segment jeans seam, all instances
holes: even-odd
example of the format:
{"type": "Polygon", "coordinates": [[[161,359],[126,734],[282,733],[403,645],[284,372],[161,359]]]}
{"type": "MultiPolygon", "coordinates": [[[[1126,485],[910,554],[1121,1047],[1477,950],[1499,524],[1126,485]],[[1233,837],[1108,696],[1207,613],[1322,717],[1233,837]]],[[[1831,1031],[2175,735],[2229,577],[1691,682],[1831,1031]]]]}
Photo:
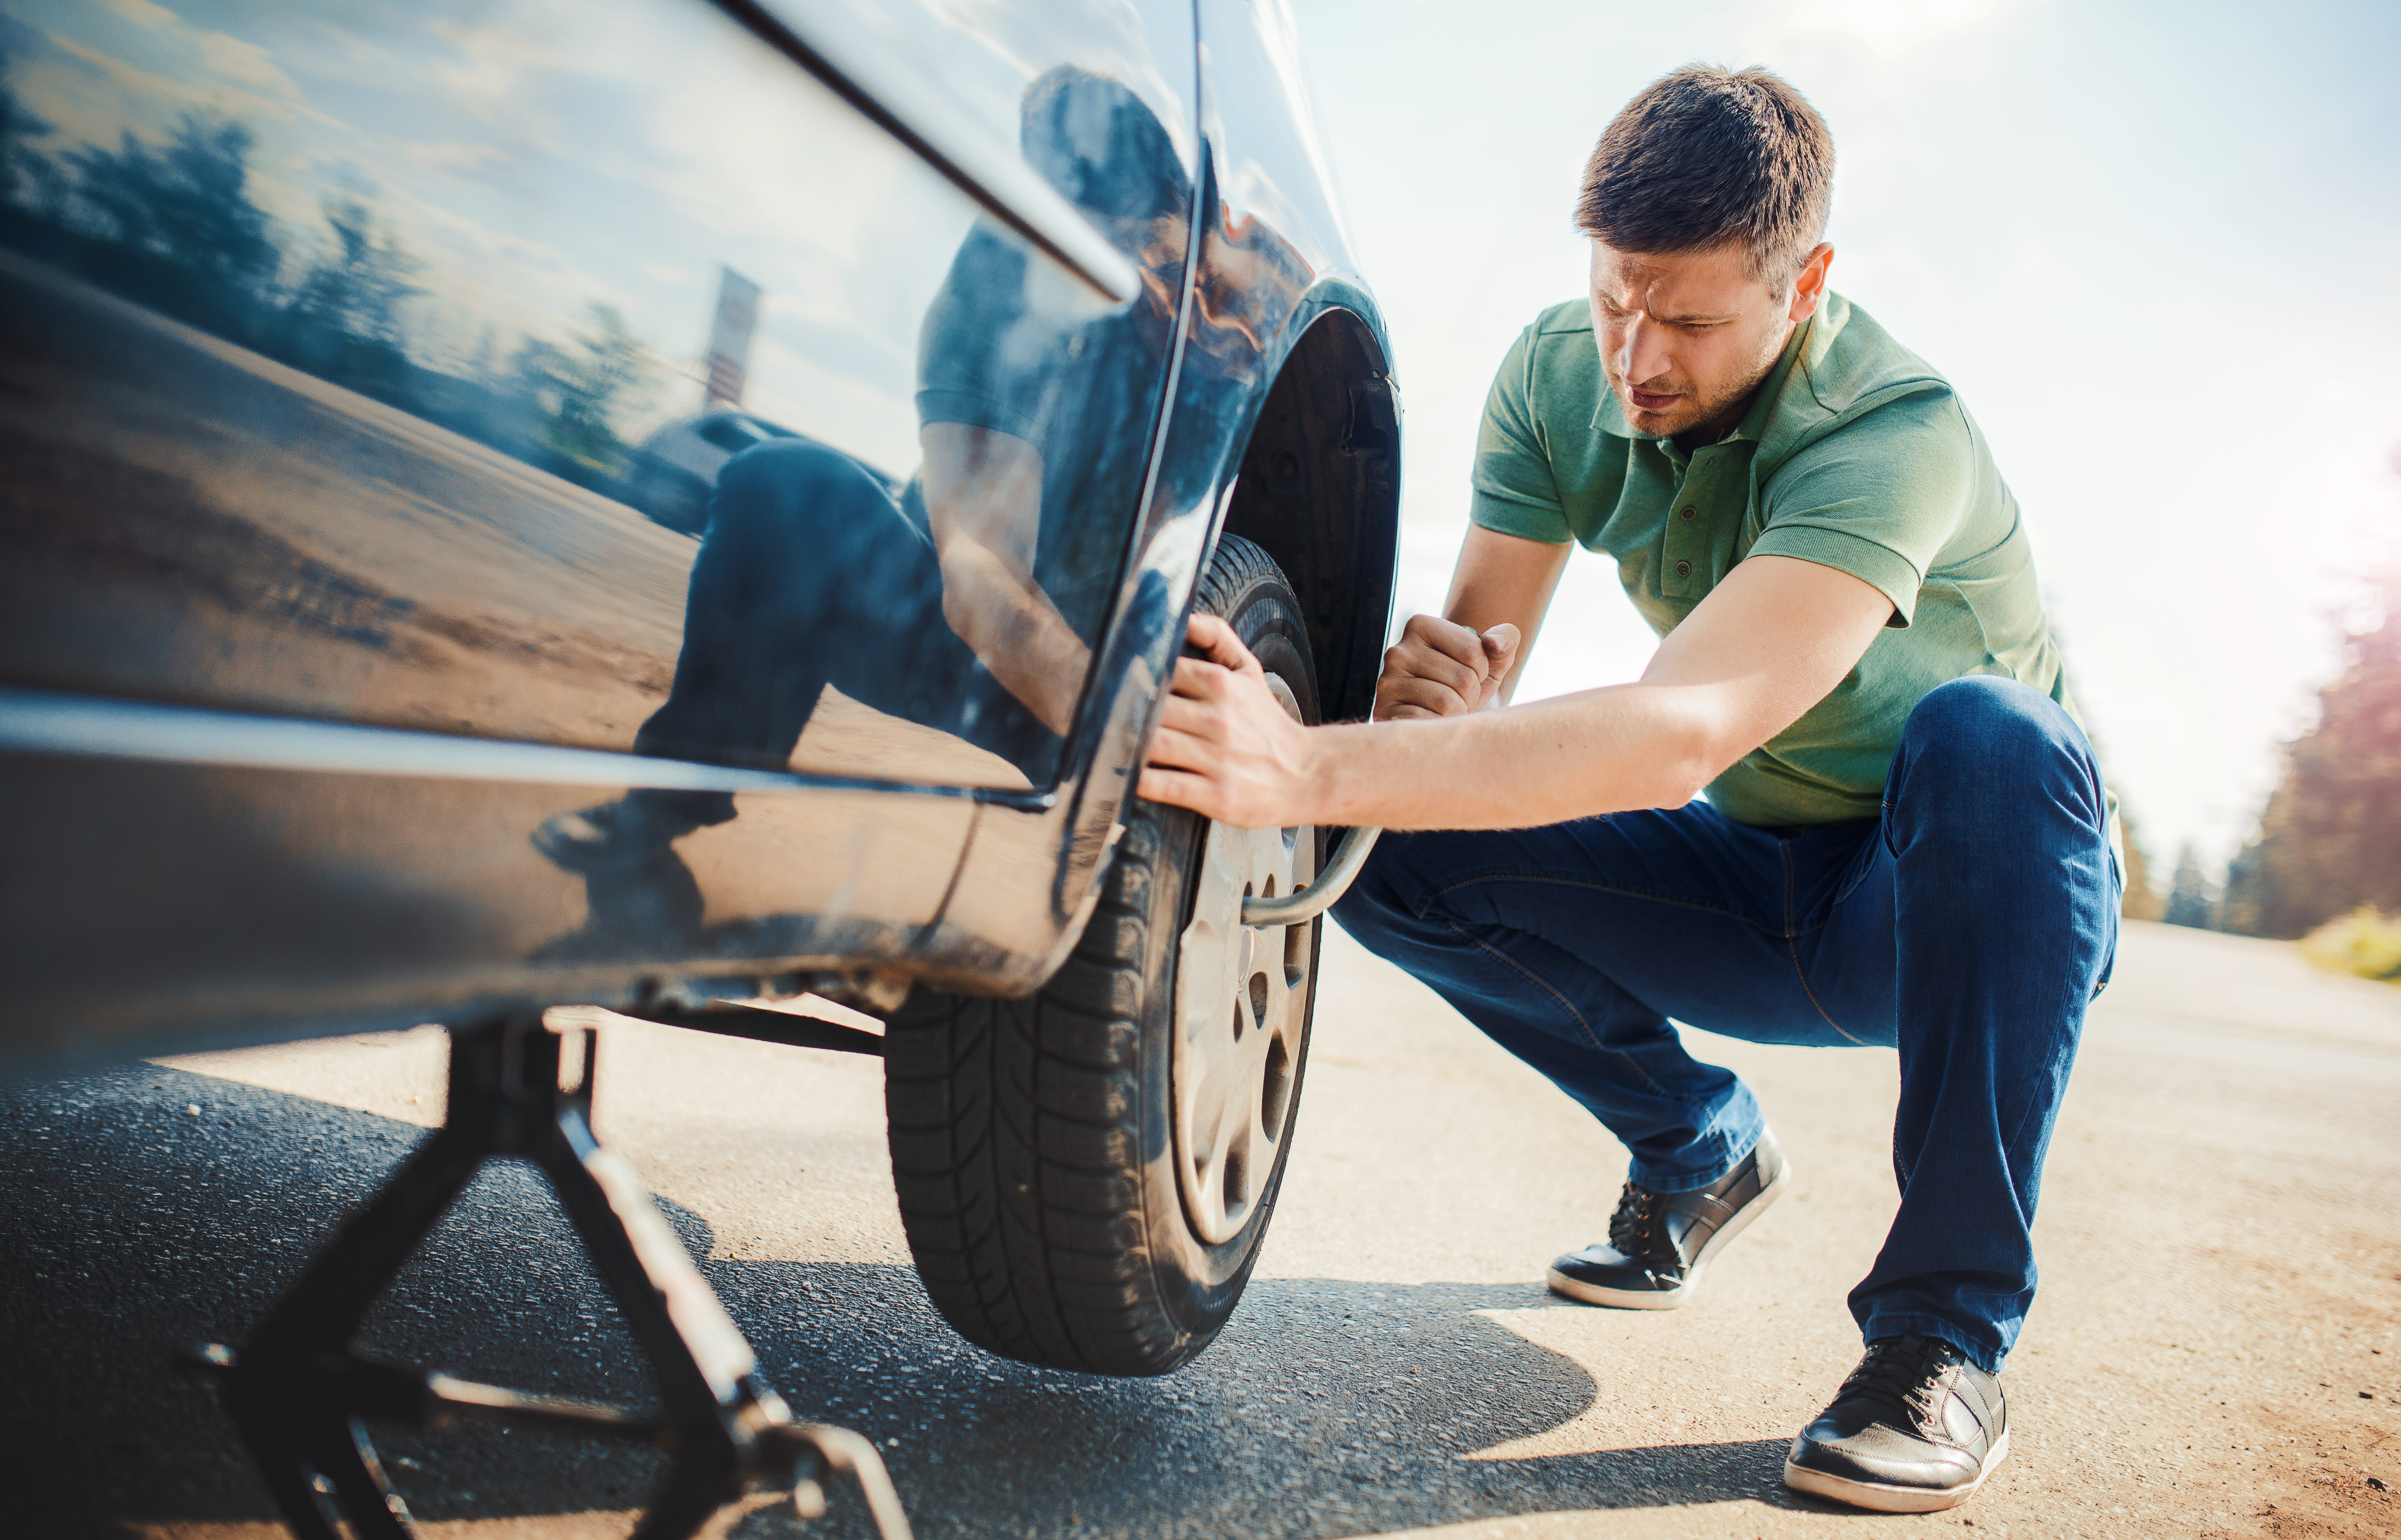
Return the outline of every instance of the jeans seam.
{"type": "Polygon", "coordinates": [[[1785,915],[1784,936],[1797,979],[1813,1007],[1827,1024],[1847,1042],[1856,1046],[1868,1046],[1865,1043],[1841,1027],[1832,1016],[1815,992],[1807,978],[1798,953],[1794,892],[1794,873],[1789,840],[1778,840],[1778,849],[1785,879],[1785,915]]]}
{"type": "Polygon", "coordinates": [[[1497,881],[1525,881],[1573,887],[1593,892],[1631,897],[1719,916],[1773,934],[1775,929],[1750,916],[1720,906],[1655,892],[1536,873],[1491,872],[1461,879],[1439,888],[1429,889],[1413,911],[1417,919],[1425,919],[1435,901],[1450,893],[1480,883],[1497,881]]]}
{"type": "Polygon", "coordinates": [[[1601,1042],[1583,1015],[1562,992],[1521,963],[1478,937],[1470,934],[1454,922],[1445,921],[1448,928],[1463,942],[1483,951],[1497,961],[1515,970],[1539,989],[1552,997],[1567,1013],[1596,1051],[1621,1059],[1651,1092],[1664,1096],[1672,1094],[1650,1076],[1638,1060],[1626,1051],[1612,1048],[1601,1042]]]}

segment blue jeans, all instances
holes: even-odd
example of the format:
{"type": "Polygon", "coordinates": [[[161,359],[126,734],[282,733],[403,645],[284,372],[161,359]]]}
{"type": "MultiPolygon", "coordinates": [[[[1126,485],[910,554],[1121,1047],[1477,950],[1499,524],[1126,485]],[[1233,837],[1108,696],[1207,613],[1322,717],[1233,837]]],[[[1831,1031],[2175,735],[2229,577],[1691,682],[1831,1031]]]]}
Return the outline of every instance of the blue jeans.
{"type": "MultiPolygon", "coordinates": [[[[638,729],[635,753],[771,770],[784,770],[827,684],[877,711],[947,731],[1011,760],[1038,786],[1054,776],[1062,741],[1008,693],[944,618],[942,576],[915,485],[897,493],[886,476],[844,453],[804,437],[774,439],[736,454],[720,472],[707,527],[690,574],[682,642],[668,698],[638,729]]],[[[652,831],[665,839],[735,817],[732,793],[650,788],[630,794],[652,831]]]]}
{"type": "Polygon", "coordinates": [[[1898,1047],[1901,1085],[1892,1144],[1900,1206],[1873,1270],[1849,1297],[1865,1338],[1918,1332],[1950,1341],[1985,1370],[1996,1372],[2020,1330],[2037,1280],[2030,1236],[2042,1162],[2091,1000],[2106,981],[2117,938],[2120,876],[2106,839],[2103,782],[2086,736],[2049,696],[2007,679],[1969,675],[1927,693],[1905,723],[1877,819],[1784,830],[1737,825],[1703,802],[1516,831],[1388,834],[1334,915],[1364,945],[1427,982],[1473,1022],[1591,1111],[1632,1152],[1632,1180],[1660,1192],[1708,1186],[1744,1159],[1764,1126],[1760,1106],[1739,1077],[1690,1057],[1669,1019],[1757,1043],[1898,1047]]]}

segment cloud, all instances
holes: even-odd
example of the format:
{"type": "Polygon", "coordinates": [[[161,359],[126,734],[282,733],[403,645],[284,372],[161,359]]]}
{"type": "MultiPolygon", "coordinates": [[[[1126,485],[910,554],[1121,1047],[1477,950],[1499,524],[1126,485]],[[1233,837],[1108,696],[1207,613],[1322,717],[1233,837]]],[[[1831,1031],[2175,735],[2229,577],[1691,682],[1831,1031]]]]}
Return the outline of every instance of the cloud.
{"type": "Polygon", "coordinates": [[[154,106],[162,103],[175,103],[229,116],[254,114],[278,120],[292,116],[289,107],[253,91],[230,85],[199,84],[175,80],[137,68],[100,49],[53,32],[47,34],[51,45],[138,102],[154,106]]]}
{"type": "Polygon", "coordinates": [[[402,150],[409,161],[426,170],[471,176],[504,165],[512,157],[492,144],[451,142],[439,143],[410,143],[402,150]]]}
{"type": "Polygon", "coordinates": [[[173,12],[148,0],[99,0],[103,7],[138,25],[154,28],[181,30],[185,24],[173,12]]]}
{"type": "Polygon", "coordinates": [[[222,33],[205,34],[198,40],[203,65],[220,76],[275,90],[278,94],[297,98],[301,94],[292,81],[271,61],[267,49],[222,33]]]}

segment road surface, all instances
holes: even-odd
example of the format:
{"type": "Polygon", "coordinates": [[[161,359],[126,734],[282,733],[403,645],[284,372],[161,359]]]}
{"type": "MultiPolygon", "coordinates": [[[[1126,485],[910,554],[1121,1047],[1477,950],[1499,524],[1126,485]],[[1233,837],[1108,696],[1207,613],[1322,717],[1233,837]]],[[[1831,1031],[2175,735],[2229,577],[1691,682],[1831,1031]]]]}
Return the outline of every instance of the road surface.
{"type": "MultiPolygon", "coordinates": [[[[1920,1533],[2104,1536],[2394,1535],[2401,1521],[2401,990],[2313,973],[2285,946],[2135,924],[2091,1029],[2052,1151],[2039,1225],[2044,1290],[2009,1372],[2013,1456],[1975,1503],[1947,1515],[1871,1519],[1790,1496],[1778,1484],[1782,1450],[1858,1355],[1842,1296],[1868,1265],[1891,1210],[1892,1054],[1700,1043],[1754,1080],[1798,1170],[1796,1192],[1724,1255],[1694,1304],[1675,1313],[1608,1312],[1550,1299],[1537,1281],[1550,1256],[1601,1233],[1625,1166],[1611,1138],[1413,983],[1333,934],[1291,1178],[1255,1282],[1226,1333],[1193,1367],[1165,1381],[1105,1382],[991,1360],[962,1344],[930,1312],[909,1268],[884,1160],[878,1063],[627,1024],[610,1029],[598,1088],[601,1133],[638,1164],[796,1411],[858,1427],[883,1443],[922,1537],[1009,1536],[1815,1536],[1920,1533]]],[[[229,1539],[280,1533],[211,1390],[167,1372],[175,1343],[241,1337],[315,1246],[438,1115],[442,1041],[431,1030],[148,1064],[0,1090],[0,1426],[8,1533],[229,1539]]],[[[490,1171],[385,1302],[370,1342],[473,1377],[573,1395],[639,1398],[639,1362],[531,1176],[490,1171]]],[[[620,1535],[652,1468],[643,1455],[490,1429],[384,1441],[415,1510],[439,1536],[620,1535]]],[[[802,1533],[768,1513],[737,1529],[748,1540],[802,1533]]],[[[851,1508],[808,1533],[866,1533],[851,1508]]]]}

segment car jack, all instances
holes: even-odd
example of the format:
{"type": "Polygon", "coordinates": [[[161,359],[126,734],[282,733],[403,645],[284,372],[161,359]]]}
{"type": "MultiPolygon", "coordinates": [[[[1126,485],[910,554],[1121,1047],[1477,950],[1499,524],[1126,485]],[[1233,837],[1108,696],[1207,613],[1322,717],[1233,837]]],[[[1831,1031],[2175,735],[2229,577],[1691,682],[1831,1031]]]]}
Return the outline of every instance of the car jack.
{"type": "Polygon", "coordinates": [[[432,1429],[460,1419],[509,1423],[659,1446],[671,1465],[634,1533],[637,1540],[683,1540],[737,1504],[746,1513],[775,1500],[759,1494],[789,1487],[789,1503],[804,1520],[824,1512],[826,1479],[846,1474],[856,1481],[884,1540],[909,1540],[907,1519],[880,1456],[866,1438],[843,1428],[796,1422],[759,1371],[752,1351],[626,1161],[597,1143],[590,1116],[597,1039],[593,1028],[551,1030],[533,1014],[451,1028],[446,1121],[316,1258],[240,1352],[208,1343],[188,1355],[189,1366],[217,1380],[240,1435],[260,1465],[282,1517],[300,1540],[407,1540],[418,1533],[368,1438],[370,1421],[432,1429]],[[367,1311],[487,1159],[518,1156],[541,1167],[657,1376],[664,1411],[658,1416],[481,1384],[366,1355],[353,1345],[367,1311]]]}

